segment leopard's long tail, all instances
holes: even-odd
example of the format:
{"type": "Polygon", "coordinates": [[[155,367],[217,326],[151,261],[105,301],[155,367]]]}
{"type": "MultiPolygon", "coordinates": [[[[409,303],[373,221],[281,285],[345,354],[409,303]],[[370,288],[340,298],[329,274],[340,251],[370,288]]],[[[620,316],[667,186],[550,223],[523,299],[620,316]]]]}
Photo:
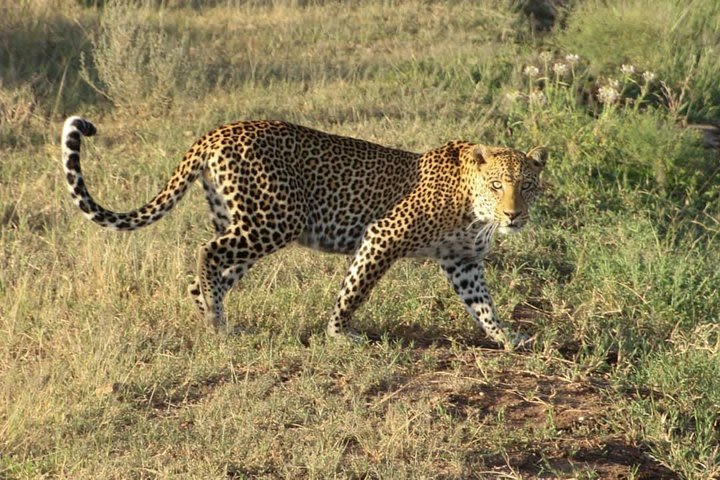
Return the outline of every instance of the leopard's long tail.
{"type": "Polygon", "coordinates": [[[79,207],[86,217],[101,226],[115,230],[130,231],[152,224],[164,217],[178,202],[201,173],[204,166],[202,159],[190,152],[186,154],[183,160],[174,171],[171,178],[157,195],[145,205],[129,212],[121,213],[110,211],[97,204],[89,193],[85,184],[80,165],[80,149],[82,136],[93,136],[97,131],[94,125],[81,117],[73,116],[65,120],[62,136],[62,157],[68,188],[75,204],[79,207]]]}

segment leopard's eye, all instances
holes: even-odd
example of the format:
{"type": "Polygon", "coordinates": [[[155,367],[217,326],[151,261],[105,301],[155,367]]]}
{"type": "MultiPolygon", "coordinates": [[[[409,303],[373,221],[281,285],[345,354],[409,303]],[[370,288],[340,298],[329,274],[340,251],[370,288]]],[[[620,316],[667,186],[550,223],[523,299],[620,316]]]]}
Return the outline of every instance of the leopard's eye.
{"type": "Polygon", "coordinates": [[[523,189],[521,190],[527,190],[531,188],[532,186],[532,182],[528,181],[527,181],[523,183],[521,188],[523,189]]]}
{"type": "Polygon", "coordinates": [[[502,183],[498,181],[494,181],[490,183],[491,188],[495,190],[500,190],[502,187],[502,183]]]}

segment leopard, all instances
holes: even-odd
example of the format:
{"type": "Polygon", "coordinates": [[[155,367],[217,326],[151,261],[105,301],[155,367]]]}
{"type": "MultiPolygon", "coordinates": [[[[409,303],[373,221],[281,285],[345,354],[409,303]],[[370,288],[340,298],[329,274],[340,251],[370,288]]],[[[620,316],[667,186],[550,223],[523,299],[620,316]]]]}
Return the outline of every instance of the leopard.
{"type": "Polygon", "coordinates": [[[88,190],[80,167],[81,138],[94,136],[98,129],[82,116],[71,116],[64,122],[61,145],[65,178],[72,201],[89,220],[104,228],[128,232],[156,223],[174,208],[195,181],[201,181],[215,235],[197,249],[197,274],[187,289],[201,317],[216,330],[230,331],[224,309],[224,298],[257,261],[293,243],[321,251],[352,256],[325,330],[330,337],[351,339],[366,338],[351,327],[351,318],[383,275],[400,257],[422,258],[435,260],[476,324],[492,341],[511,350],[529,340],[529,335],[516,333],[499,318],[485,278],[485,261],[496,234],[514,234],[529,222],[529,209],[541,190],[540,175],[548,159],[548,149],[538,145],[525,153],[513,148],[454,140],[420,154],[349,137],[337,135],[278,120],[241,121],[217,127],[193,142],[163,187],[149,202],[134,210],[119,214],[98,204],[88,190]]]}

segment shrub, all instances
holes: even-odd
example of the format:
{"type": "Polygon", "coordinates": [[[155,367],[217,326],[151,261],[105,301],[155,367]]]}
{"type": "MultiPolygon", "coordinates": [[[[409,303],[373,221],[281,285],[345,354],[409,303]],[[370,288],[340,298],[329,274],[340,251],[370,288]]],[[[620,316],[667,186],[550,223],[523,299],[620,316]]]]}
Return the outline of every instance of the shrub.
{"type": "Polygon", "coordinates": [[[189,59],[189,37],[183,36],[178,40],[163,29],[162,16],[153,19],[155,13],[149,9],[134,7],[131,0],[112,0],[104,6],[98,35],[92,40],[93,52],[91,62],[92,70],[83,56],[82,61],[82,74],[84,79],[119,108],[136,112],[166,110],[173,102],[174,97],[180,92],[190,96],[194,89],[196,75],[189,59]]]}

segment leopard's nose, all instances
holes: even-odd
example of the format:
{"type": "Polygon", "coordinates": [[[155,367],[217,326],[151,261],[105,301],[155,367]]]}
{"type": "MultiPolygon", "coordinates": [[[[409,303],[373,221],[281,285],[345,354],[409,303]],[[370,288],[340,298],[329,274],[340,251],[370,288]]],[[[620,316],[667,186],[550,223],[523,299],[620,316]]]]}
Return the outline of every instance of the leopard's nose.
{"type": "Polygon", "coordinates": [[[513,221],[521,215],[521,211],[517,210],[512,210],[514,211],[504,211],[504,214],[509,218],[511,222],[513,221]]]}

